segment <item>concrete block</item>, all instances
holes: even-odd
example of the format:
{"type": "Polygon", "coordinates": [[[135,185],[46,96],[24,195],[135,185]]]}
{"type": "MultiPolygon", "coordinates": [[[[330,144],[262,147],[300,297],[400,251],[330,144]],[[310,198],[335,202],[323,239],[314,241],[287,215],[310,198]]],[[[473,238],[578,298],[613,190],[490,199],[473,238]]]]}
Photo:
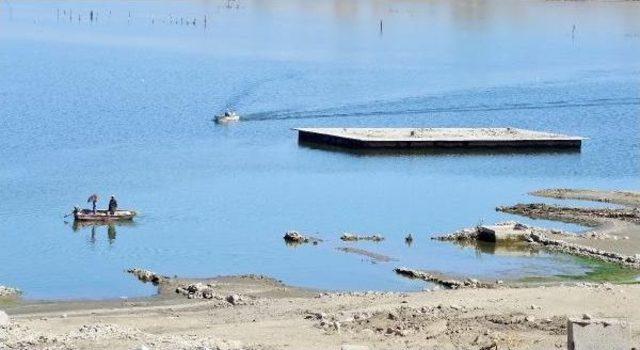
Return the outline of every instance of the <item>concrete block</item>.
{"type": "Polygon", "coordinates": [[[2,310],[0,310],[0,326],[7,325],[10,323],[10,320],[7,314],[2,310]]]}
{"type": "Polygon", "coordinates": [[[510,224],[502,224],[487,226],[482,226],[478,227],[478,240],[487,242],[510,241],[508,240],[514,241],[523,240],[523,238],[526,234],[530,233],[530,229],[523,228],[519,225],[514,223],[514,224],[508,223],[510,224]]]}
{"type": "Polygon", "coordinates": [[[627,350],[631,349],[630,327],[626,321],[615,319],[568,319],[568,341],[567,346],[568,350],[600,350],[604,349],[613,350],[627,350]]]}
{"type": "Polygon", "coordinates": [[[346,344],[341,346],[341,350],[369,350],[369,348],[368,346],[356,345],[352,345],[346,344]]]}

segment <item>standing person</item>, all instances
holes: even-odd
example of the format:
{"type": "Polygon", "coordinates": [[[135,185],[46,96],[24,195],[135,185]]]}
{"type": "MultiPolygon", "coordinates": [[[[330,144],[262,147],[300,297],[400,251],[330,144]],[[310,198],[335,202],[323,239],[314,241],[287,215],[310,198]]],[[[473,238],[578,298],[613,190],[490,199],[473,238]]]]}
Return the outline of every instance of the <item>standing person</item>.
{"type": "Polygon", "coordinates": [[[113,215],[117,209],[118,204],[113,194],[112,196],[111,194],[110,199],[108,206],[108,210],[111,215],[113,215]]]}
{"type": "Polygon", "coordinates": [[[93,193],[88,199],[87,202],[91,202],[92,204],[92,208],[93,214],[96,214],[96,204],[99,198],[97,194],[93,193]]]}

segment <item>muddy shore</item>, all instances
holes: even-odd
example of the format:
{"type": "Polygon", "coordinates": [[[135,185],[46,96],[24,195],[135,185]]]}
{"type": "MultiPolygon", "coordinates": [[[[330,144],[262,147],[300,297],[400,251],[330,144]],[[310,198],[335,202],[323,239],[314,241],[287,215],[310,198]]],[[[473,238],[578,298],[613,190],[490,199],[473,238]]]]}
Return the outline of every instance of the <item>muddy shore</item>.
{"type": "MultiPolygon", "coordinates": [[[[0,298],[0,308],[9,315],[10,323],[0,325],[0,348],[17,349],[341,349],[350,345],[365,346],[370,349],[504,349],[549,349],[566,347],[567,318],[587,314],[601,318],[624,318],[631,324],[633,345],[640,342],[640,284],[565,282],[548,285],[519,285],[517,289],[495,281],[475,281],[471,275],[460,284],[445,277],[406,268],[398,272],[431,282],[441,280],[457,287],[410,293],[327,293],[289,286],[268,277],[254,275],[193,279],[177,278],[142,270],[132,270],[131,278],[158,285],[158,296],[128,300],[41,302],[0,298]]],[[[521,204],[509,208],[525,208],[516,214],[540,218],[569,220],[592,227],[588,232],[576,235],[558,231],[544,233],[550,238],[628,256],[640,253],[640,225],[627,216],[611,215],[607,209],[585,210],[550,206],[538,207],[521,204]]],[[[568,190],[546,190],[534,193],[549,197],[594,200],[625,205],[611,210],[633,213],[640,204],[640,194],[628,192],[607,192],[568,190]]]]}

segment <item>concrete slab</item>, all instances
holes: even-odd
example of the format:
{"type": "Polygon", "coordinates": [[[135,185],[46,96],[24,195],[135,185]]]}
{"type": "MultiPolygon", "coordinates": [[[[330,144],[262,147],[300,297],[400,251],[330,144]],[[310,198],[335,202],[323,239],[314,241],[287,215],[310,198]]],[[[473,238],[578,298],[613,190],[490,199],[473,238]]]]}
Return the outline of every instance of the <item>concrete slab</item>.
{"type": "Polygon", "coordinates": [[[626,321],[615,319],[578,319],[570,318],[568,321],[568,339],[567,348],[570,350],[600,350],[604,349],[613,350],[627,350],[631,349],[630,327],[626,321]]]}
{"type": "Polygon", "coordinates": [[[501,147],[518,148],[580,148],[583,138],[581,137],[507,127],[503,128],[297,128],[300,142],[307,142],[354,148],[497,148],[501,147]]]}
{"type": "Polygon", "coordinates": [[[9,316],[2,310],[0,310],[0,326],[4,326],[9,324],[10,322],[9,316]]]}
{"type": "Polygon", "coordinates": [[[532,231],[528,228],[515,223],[502,223],[504,224],[489,225],[485,225],[478,227],[478,240],[487,242],[510,241],[516,241],[523,240],[524,236],[532,231]]]}
{"type": "Polygon", "coordinates": [[[368,346],[356,345],[352,345],[346,344],[341,346],[341,350],[369,350],[369,348],[368,346]]]}

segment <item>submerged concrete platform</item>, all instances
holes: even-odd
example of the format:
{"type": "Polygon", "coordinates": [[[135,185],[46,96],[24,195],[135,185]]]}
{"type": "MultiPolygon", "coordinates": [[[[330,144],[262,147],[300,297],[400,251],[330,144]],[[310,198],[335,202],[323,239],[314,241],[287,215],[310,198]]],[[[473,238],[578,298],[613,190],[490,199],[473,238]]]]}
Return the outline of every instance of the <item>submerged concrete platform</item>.
{"type": "Polygon", "coordinates": [[[299,134],[299,141],[303,143],[312,143],[346,147],[351,148],[442,148],[566,148],[579,149],[584,138],[552,133],[506,127],[504,128],[296,128],[299,134]]]}

